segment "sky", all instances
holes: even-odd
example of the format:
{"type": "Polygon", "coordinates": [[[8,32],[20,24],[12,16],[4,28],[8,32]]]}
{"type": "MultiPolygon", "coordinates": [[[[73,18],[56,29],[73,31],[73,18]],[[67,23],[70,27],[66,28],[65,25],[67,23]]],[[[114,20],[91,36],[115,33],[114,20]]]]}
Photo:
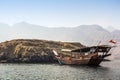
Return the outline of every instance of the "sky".
{"type": "Polygon", "coordinates": [[[111,26],[115,28],[119,28],[120,30],[120,0],[0,0],[0,22],[2,23],[6,23],[10,25],[24,21],[33,24],[35,24],[43,26],[52,27],[75,27],[81,25],[86,25],[97,24],[102,26],[105,27],[111,26]]]}

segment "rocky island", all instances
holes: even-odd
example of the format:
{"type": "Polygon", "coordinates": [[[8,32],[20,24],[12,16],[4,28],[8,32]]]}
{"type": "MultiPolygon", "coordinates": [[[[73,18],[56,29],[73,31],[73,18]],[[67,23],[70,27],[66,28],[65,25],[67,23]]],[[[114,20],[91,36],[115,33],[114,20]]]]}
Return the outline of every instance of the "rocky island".
{"type": "Polygon", "coordinates": [[[61,52],[61,48],[68,49],[77,49],[81,47],[85,47],[81,44],[76,42],[77,43],[73,42],[68,42],[52,41],[45,40],[29,39],[18,39],[14,40],[3,42],[0,43],[0,62],[10,62],[15,63],[13,62],[28,63],[35,63],[50,62],[54,62],[57,60],[54,57],[53,51],[52,51],[53,49],[57,51],[59,54],[63,54],[61,52]]]}

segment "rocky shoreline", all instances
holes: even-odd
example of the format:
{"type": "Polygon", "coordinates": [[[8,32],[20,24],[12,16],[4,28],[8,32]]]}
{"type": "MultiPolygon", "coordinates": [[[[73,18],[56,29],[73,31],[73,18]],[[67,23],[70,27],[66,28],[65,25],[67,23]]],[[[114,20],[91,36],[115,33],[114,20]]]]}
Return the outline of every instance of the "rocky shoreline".
{"type": "Polygon", "coordinates": [[[53,49],[57,51],[60,55],[61,53],[62,55],[61,48],[68,49],[77,49],[81,47],[85,47],[82,44],[73,42],[68,42],[52,41],[44,40],[28,39],[15,39],[17,40],[13,40],[0,43],[0,62],[3,63],[43,63],[43,62],[47,63],[52,62],[56,62],[56,60],[52,51],[53,49]]]}

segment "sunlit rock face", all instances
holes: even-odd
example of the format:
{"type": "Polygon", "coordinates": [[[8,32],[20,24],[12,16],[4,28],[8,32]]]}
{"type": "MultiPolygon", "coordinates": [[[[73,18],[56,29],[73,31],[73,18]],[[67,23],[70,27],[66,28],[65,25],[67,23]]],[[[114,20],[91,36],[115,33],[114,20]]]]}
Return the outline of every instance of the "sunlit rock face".
{"type": "Polygon", "coordinates": [[[0,43],[0,61],[3,62],[1,61],[12,62],[31,62],[29,63],[38,62],[54,62],[55,60],[54,55],[52,50],[54,49],[55,50],[60,54],[61,54],[61,48],[73,49],[77,49],[81,47],[83,47],[83,45],[79,43],[62,42],[58,41],[53,41],[41,40],[25,39],[16,39],[18,40],[13,40],[0,43]]]}

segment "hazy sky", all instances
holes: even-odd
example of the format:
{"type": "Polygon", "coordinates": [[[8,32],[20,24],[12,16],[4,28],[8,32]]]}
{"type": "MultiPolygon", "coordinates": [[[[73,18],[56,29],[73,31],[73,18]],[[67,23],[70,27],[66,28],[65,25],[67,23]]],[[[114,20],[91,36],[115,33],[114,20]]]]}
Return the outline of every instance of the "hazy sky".
{"type": "Polygon", "coordinates": [[[0,0],[0,22],[11,24],[17,23],[23,21],[30,22],[28,23],[36,24],[44,26],[53,27],[59,27],[63,26],[68,27],[73,27],[85,24],[87,25],[92,24],[98,24],[104,27],[111,26],[115,27],[120,29],[120,0],[0,0]]]}

